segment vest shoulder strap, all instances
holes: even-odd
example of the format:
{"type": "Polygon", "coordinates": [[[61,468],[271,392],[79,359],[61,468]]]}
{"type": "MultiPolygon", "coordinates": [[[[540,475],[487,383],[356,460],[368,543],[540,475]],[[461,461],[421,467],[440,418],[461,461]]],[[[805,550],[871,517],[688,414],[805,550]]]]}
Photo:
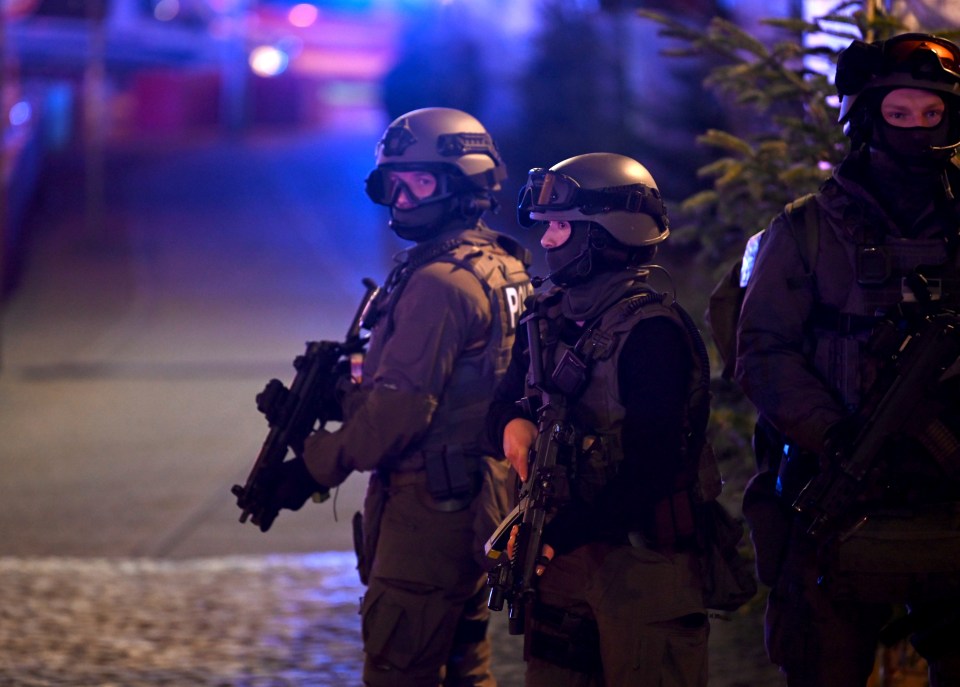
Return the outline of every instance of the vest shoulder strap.
{"type": "Polygon", "coordinates": [[[814,193],[810,193],[795,200],[785,206],[785,213],[788,227],[797,244],[805,272],[803,282],[795,284],[789,283],[792,288],[798,288],[804,284],[813,281],[819,249],[819,212],[814,193]]]}

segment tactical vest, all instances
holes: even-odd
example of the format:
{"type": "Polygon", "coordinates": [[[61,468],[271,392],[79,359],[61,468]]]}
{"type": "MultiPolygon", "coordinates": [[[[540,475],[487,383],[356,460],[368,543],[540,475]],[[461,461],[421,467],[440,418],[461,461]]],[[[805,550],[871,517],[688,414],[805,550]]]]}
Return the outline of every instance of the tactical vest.
{"type": "MultiPolygon", "coordinates": [[[[526,269],[524,250],[510,238],[483,229],[464,233],[445,242],[431,246],[417,246],[409,252],[408,259],[388,281],[389,291],[383,304],[378,306],[378,327],[382,333],[377,346],[371,347],[369,362],[375,367],[378,348],[392,335],[392,315],[406,283],[415,271],[433,263],[448,263],[468,271],[477,279],[489,299],[492,318],[491,327],[484,346],[465,352],[455,361],[451,376],[444,389],[426,436],[395,463],[398,472],[409,472],[431,467],[438,461],[437,471],[450,475],[455,483],[460,475],[471,479],[479,464],[479,456],[492,453],[486,441],[485,422],[486,410],[495,388],[508,365],[517,326],[525,299],[534,292],[526,269]]],[[[449,486],[451,494],[444,495],[442,485],[437,486],[434,496],[440,499],[449,498],[463,486],[457,483],[449,486]]]]}
{"type": "MultiPolygon", "coordinates": [[[[836,391],[848,410],[852,411],[858,407],[873,377],[873,362],[867,354],[866,345],[873,330],[882,317],[899,304],[919,300],[913,281],[918,268],[939,268],[937,278],[928,280],[930,291],[945,304],[952,299],[955,308],[960,291],[960,252],[949,249],[943,238],[908,239],[891,236],[877,231],[863,219],[852,231],[855,244],[853,256],[855,278],[851,280],[846,302],[840,306],[815,302],[812,320],[813,361],[816,368],[836,391]]],[[[821,268],[823,261],[816,261],[816,265],[811,266],[813,286],[837,278],[821,268]]]]}
{"type": "MultiPolygon", "coordinates": [[[[709,412],[709,369],[703,342],[688,316],[674,303],[664,305],[664,295],[648,289],[627,297],[606,310],[585,332],[574,347],[559,338],[560,301],[545,303],[546,315],[541,322],[541,336],[546,376],[550,376],[571,349],[589,366],[589,381],[575,399],[571,399],[574,421],[583,434],[581,449],[574,466],[569,466],[572,474],[572,497],[586,504],[594,504],[609,481],[615,477],[624,458],[624,450],[621,440],[625,410],[619,395],[618,363],[624,345],[630,333],[641,321],[655,317],[666,317],[677,323],[689,340],[694,363],[688,381],[688,401],[682,440],[684,463],[678,474],[674,495],[661,504],[649,504],[657,510],[664,508],[664,520],[677,523],[687,520],[690,510],[691,489],[697,481],[701,451],[704,447],[706,422],[709,412]]],[[[681,526],[684,531],[657,531],[660,544],[671,545],[674,538],[692,534],[693,520],[681,526]]],[[[528,386],[527,395],[536,392],[528,386]]]]}

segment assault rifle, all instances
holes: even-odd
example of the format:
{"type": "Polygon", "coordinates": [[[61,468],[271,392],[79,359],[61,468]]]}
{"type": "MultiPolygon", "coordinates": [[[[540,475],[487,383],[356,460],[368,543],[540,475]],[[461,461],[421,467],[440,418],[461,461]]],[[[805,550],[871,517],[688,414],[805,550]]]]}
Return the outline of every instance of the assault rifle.
{"type": "MultiPolygon", "coordinates": [[[[296,374],[289,389],[279,379],[271,379],[262,392],[256,396],[257,409],[267,418],[270,429],[244,485],[234,485],[230,491],[237,497],[237,505],[241,510],[240,522],[244,523],[249,518],[253,524],[259,526],[263,518],[273,516],[267,510],[270,498],[277,485],[278,471],[290,448],[301,452],[306,437],[316,428],[322,428],[328,421],[341,419],[337,391],[338,383],[350,365],[350,356],[363,352],[368,339],[360,335],[367,309],[379,290],[375,282],[365,277],[362,282],[366,290],[343,342],[321,341],[307,341],[305,353],[296,357],[293,362],[296,374]]],[[[329,492],[318,492],[320,502],[329,496],[329,492]]]]}
{"type": "MultiPolygon", "coordinates": [[[[576,448],[576,436],[571,424],[567,420],[567,403],[564,394],[552,392],[552,388],[544,383],[543,362],[539,327],[540,315],[532,311],[524,319],[527,328],[533,387],[540,392],[540,396],[526,398],[521,402],[538,415],[538,435],[531,451],[528,480],[521,485],[518,504],[485,543],[487,557],[498,562],[488,576],[489,595],[488,608],[497,611],[502,611],[505,599],[508,604],[508,630],[511,635],[524,634],[531,615],[531,608],[536,596],[536,567],[541,563],[542,535],[548,512],[562,494],[567,467],[573,459],[576,448]],[[505,554],[511,531],[516,525],[518,529],[512,558],[507,559],[505,554]]],[[[524,653],[529,654],[526,641],[524,653]]]]}
{"type": "Polygon", "coordinates": [[[944,377],[958,374],[956,367],[960,356],[960,315],[946,312],[921,317],[916,325],[904,332],[891,320],[877,330],[873,347],[883,358],[878,379],[866,396],[854,418],[855,438],[831,460],[828,467],[812,478],[800,492],[793,505],[806,521],[808,534],[819,536],[831,528],[841,516],[848,513],[861,495],[881,477],[885,468],[885,448],[897,438],[912,437],[929,450],[936,460],[956,459],[957,439],[938,418],[944,408],[944,401],[938,397],[937,388],[944,377]]]}

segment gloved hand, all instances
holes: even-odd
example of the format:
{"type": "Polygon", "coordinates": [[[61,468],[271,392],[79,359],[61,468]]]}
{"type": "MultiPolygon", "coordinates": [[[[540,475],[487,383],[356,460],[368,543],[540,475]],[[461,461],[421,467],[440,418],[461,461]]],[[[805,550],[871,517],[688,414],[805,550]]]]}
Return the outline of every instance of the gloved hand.
{"type": "Polygon", "coordinates": [[[824,445],[821,469],[825,469],[830,464],[842,460],[851,447],[861,428],[858,419],[854,416],[849,416],[832,424],[826,431],[824,435],[824,445]]]}
{"type": "Polygon", "coordinates": [[[264,505],[263,511],[260,515],[258,525],[263,533],[269,530],[281,509],[299,510],[310,496],[317,492],[325,492],[327,488],[319,484],[312,476],[307,469],[303,458],[298,456],[281,464],[278,470],[275,485],[264,505]]]}

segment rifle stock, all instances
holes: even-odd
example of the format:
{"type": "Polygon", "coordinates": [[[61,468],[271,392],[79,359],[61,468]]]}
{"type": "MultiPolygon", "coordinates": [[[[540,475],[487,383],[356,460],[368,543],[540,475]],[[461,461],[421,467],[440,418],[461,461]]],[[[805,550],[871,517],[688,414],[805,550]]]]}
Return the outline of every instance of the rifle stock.
{"type": "MultiPolygon", "coordinates": [[[[277,469],[284,461],[290,447],[301,447],[309,434],[316,428],[321,428],[332,419],[330,409],[335,402],[336,385],[341,364],[354,354],[363,352],[368,338],[360,336],[365,314],[380,288],[371,279],[365,278],[363,284],[366,290],[354,317],[342,342],[320,341],[307,341],[305,352],[294,359],[295,377],[288,389],[279,379],[271,379],[256,398],[258,410],[265,415],[270,428],[244,485],[234,485],[230,490],[237,498],[237,505],[242,511],[239,521],[244,524],[249,518],[253,524],[259,526],[267,510],[276,482],[277,469]]],[[[328,497],[328,491],[320,492],[319,501],[328,497]]]]}

